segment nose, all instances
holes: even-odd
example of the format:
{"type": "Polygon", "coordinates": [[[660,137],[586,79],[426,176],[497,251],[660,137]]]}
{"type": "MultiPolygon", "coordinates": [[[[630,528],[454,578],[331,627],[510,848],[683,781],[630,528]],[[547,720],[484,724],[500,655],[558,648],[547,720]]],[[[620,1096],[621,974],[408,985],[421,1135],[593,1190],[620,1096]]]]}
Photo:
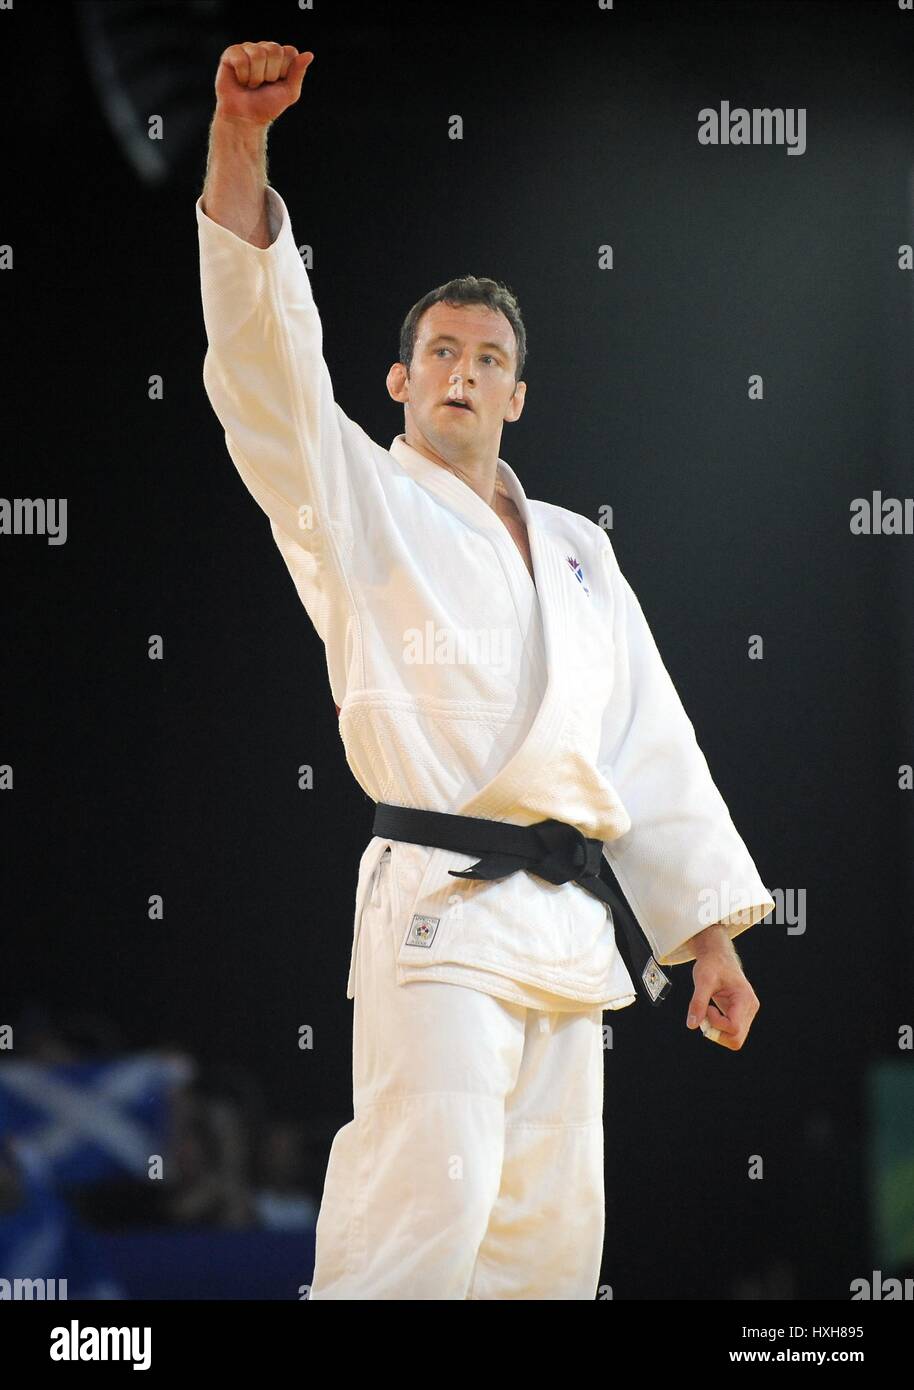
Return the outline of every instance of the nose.
{"type": "Polygon", "coordinates": [[[450,399],[464,399],[467,393],[467,389],[461,372],[453,372],[449,379],[449,388],[448,395],[450,399]]]}

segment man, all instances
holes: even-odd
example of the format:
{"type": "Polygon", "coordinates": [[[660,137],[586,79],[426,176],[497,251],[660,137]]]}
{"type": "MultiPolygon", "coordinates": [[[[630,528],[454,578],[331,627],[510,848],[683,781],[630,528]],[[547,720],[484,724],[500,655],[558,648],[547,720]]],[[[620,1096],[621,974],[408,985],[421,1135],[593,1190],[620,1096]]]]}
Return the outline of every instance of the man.
{"type": "Polygon", "coordinates": [[[655,1000],[669,985],[660,967],[695,959],[691,1024],[731,1051],[741,1048],[759,1005],[731,941],[775,906],[729,816],[637,602],[600,527],[572,511],[529,499],[499,450],[503,425],[523,411],[525,334],[517,303],[505,286],[467,276],[420,299],[404,324],[387,391],[404,409],[405,430],[386,451],[337,405],[322,352],[322,328],[285,204],[266,179],[266,127],[298,99],[312,53],[268,42],[231,45],[219,61],[206,181],[197,207],[207,351],[203,378],[238,473],[265,513],[305,608],[325,645],[331,689],[350,768],[379,811],[360,865],[347,996],[354,999],[354,1117],[334,1138],[320,1211],[312,1299],[593,1298],[599,1277],[604,1228],[602,1011],[633,1003],[636,987],[617,947],[615,917],[629,934],[636,915],[648,965],[630,955],[640,986],[655,1000]],[[602,896],[593,853],[604,856],[626,901],[602,896]],[[726,895],[727,912],[702,916],[707,893],[726,895]]]}

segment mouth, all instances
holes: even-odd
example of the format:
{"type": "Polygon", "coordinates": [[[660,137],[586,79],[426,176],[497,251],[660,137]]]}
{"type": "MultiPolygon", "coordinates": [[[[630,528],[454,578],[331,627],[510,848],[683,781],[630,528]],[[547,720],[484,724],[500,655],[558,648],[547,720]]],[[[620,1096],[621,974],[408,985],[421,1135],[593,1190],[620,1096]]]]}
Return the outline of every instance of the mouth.
{"type": "Polygon", "coordinates": [[[441,404],[454,409],[466,410],[473,414],[472,409],[468,402],[464,401],[447,400],[441,404]]]}

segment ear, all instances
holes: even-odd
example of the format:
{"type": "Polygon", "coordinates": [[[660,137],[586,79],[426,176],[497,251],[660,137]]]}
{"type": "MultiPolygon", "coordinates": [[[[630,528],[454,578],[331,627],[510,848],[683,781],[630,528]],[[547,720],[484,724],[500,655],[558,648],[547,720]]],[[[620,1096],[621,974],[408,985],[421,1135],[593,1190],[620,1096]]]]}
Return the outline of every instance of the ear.
{"type": "Polygon", "coordinates": [[[392,365],[387,375],[386,383],[389,394],[394,401],[405,405],[409,398],[409,386],[406,368],[403,363],[397,362],[392,365]]]}
{"type": "Polygon", "coordinates": [[[512,422],[517,420],[520,416],[522,412],[525,398],[526,387],[526,383],[522,381],[517,383],[515,391],[510,400],[507,407],[503,418],[507,422],[512,422]]]}

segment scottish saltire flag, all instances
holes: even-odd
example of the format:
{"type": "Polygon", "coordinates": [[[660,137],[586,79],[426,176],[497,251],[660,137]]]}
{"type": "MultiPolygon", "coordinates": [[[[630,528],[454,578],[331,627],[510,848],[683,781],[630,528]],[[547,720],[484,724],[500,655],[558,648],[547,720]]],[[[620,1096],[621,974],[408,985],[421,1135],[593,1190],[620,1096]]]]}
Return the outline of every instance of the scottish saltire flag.
{"type": "Polygon", "coordinates": [[[0,1207],[0,1281],[0,1301],[17,1297],[40,1299],[124,1299],[129,1295],[110,1270],[104,1254],[97,1249],[90,1235],[49,1182],[46,1161],[23,1140],[4,1145],[0,1140],[0,1170],[6,1181],[7,1199],[0,1207]],[[29,1293],[16,1294],[11,1287],[18,1280],[28,1281],[29,1293]]]}
{"type": "Polygon", "coordinates": [[[92,1183],[127,1174],[140,1178],[147,1175],[149,1154],[165,1152],[171,1090],[194,1075],[191,1059],[149,1053],[96,1061],[58,1064],[9,1061],[0,1062],[0,1135],[24,1139],[45,1158],[54,1181],[61,1185],[92,1183]]]}

